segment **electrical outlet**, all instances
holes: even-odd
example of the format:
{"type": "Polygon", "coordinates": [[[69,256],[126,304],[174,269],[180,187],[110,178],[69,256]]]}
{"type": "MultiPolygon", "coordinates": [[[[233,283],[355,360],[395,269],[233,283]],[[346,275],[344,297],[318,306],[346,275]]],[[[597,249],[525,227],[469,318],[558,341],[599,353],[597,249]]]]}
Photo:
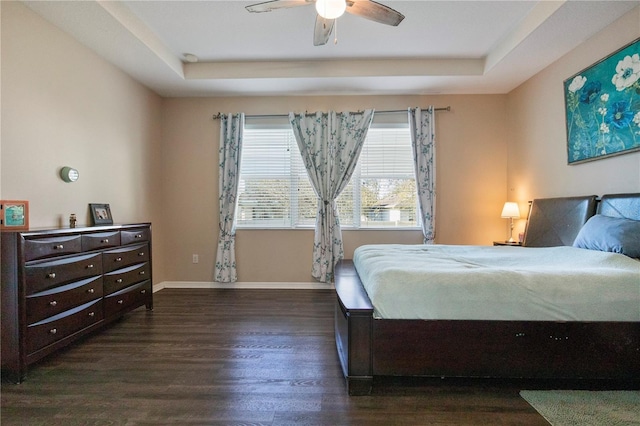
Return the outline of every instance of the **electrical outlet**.
{"type": "Polygon", "coordinates": [[[198,264],[199,262],[199,255],[197,254],[193,254],[192,257],[192,263],[194,264],[198,264]]]}

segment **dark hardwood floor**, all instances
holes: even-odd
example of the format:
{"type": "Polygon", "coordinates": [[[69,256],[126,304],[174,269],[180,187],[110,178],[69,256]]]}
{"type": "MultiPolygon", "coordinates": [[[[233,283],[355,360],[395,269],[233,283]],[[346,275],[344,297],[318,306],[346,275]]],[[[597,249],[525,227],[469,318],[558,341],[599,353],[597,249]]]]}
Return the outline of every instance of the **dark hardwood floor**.
{"type": "Polygon", "coordinates": [[[376,381],[372,396],[347,396],[335,348],[333,329],[334,292],[329,290],[226,290],[164,289],[154,294],[154,312],[140,308],[99,334],[93,335],[32,367],[22,385],[2,383],[0,420],[3,425],[159,425],[163,424],[244,425],[549,425],[544,419],[520,397],[518,384],[509,382],[457,381],[434,379],[386,379],[376,381]]]}

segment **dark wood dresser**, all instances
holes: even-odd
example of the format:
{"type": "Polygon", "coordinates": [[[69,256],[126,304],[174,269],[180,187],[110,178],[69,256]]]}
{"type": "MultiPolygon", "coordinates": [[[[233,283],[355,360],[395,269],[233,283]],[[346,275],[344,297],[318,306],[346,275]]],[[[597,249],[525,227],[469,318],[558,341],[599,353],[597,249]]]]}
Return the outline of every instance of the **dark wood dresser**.
{"type": "Polygon", "coordinates": [[[126,313],[143,305],[150,311],[153,307],[151,239],[151,223],[133,224],[66,229],[1,232],[1,359],[3,377],[17,383],[24,379],[29,365],[119,318],[126,313]]]}

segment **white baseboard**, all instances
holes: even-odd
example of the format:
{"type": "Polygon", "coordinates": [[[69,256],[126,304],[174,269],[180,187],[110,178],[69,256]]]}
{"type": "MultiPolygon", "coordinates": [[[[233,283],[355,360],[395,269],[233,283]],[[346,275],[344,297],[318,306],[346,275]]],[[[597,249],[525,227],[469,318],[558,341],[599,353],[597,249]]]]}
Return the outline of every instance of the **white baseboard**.
{"type": "Polygon", "coordinates": [[[223,288],[230,289],[335,289],[334,283],[306,282],[240,282],[230,283],[208,282],[195,282],[173,281],[165,281],[158,284],[154,284],[153,288],[153,292],[159,291],[165,288],[196,289],[219,289],[223,288]]]}

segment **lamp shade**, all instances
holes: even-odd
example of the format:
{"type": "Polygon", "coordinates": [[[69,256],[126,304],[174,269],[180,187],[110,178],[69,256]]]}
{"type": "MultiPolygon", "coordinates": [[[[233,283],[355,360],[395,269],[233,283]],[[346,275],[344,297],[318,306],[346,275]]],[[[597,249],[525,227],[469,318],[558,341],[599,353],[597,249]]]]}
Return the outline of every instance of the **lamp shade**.
{"type": "Polygon", "coordinates": [[[346,9],[346,0],[317,0],[315,6],[317,11],[320,16],[326,19],[335,19],[343,15],[346,9]]]}
{"type": "Polygon", "coordinates": [[[505,202],[501,215],[502,218],[512,218],[516,219],[520,218],[520,214],[518,206],[519,205],[515,202],[505,202]]]}

